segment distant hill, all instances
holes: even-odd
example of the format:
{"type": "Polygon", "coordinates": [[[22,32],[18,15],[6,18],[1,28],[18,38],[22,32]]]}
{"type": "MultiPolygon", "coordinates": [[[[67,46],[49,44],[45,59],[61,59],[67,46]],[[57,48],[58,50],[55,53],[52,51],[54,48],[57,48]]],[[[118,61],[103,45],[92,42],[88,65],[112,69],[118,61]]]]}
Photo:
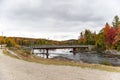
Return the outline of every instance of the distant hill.
{"type": "Polygon", "coordinates": [[[40,38],[39,39],[33,38],[17,37],[4,37],[0,36],[0,42],[3,44],[7,44],[7,46],[17,46],[15,45],[20,46],[25,46],[38,45],[72,45],[75,44],[73,45],[77,44],[78,40],[74,39],[66,40],[62,41],[52,40],[40,38]]]}

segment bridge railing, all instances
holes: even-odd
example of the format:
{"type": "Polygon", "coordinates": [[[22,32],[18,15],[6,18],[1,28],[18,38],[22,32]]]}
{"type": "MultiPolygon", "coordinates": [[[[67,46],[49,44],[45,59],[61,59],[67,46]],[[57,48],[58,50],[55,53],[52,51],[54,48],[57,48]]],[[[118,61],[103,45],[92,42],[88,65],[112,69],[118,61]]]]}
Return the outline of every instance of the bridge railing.
{"type": "Polygon", "coordinates": [[[87,47],[93,48],[95,46],[93,45],[59,45],[61,46],[55,45],[42,45],[40,46],[31,46],[31,48],[74,48],[85,47],[89,48],[87,47]]]}

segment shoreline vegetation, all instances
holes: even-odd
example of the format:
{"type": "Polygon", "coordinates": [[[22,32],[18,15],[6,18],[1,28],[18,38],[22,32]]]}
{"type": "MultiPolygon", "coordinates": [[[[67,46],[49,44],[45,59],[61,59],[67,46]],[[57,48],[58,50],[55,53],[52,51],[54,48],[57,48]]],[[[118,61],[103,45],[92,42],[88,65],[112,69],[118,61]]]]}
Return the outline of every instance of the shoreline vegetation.
{"type": "Polygon", "coordinates": [[[72,61],[71,59],[71,61],[66,59],[60,60],[62,59],[56,59],[58,58],[54,59],[46,59],[38,57],[34,55],[29,55],[28,52],[27,54],[25,50],[19,49],[10,49],[10,51],[12,51],[17,55],[11,54],[6,48],[3,52],[5,55],[18,59],[30,62],[34,62],[47,65],[56,65],[69,66],[73,66],[77,67],[86,68],[96,69],[112,72],[120,72],[120,67],[109,66],[111,65],[108,66],[108,63],[107,65],[95,64],[84,63],[72,61]]]}

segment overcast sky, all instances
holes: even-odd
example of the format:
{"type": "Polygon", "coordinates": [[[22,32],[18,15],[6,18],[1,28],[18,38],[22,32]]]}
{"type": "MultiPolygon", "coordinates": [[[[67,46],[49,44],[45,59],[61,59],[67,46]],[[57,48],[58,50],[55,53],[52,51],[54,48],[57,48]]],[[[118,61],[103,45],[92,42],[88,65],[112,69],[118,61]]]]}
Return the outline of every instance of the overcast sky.
{"type": "Polygon", "coordinates": [[[112,21],[114,16],[117,15],[119,16],[120,12],[120,0],[0,0],[0,33],[2,36],[2,32],[3,32],[5,36],[18,36],[25,37],[42,38],[59,40],[72,39],[77,39],[79,35],[80,32],[86,30],[84,29],[89,29],[97,32],[104,27],[105,23],[108,22],[111,24],[112,21]]]}

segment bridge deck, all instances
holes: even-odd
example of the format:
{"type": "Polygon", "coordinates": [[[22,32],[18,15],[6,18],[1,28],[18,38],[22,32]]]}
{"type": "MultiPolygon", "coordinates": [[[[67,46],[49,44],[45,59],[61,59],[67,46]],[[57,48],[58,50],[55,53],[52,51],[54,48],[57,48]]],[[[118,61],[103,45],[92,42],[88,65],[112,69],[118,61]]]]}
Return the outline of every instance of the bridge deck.
{"type": "Polygon", "coordinates": [[[70,48],[93,48],[95,46],[91,45],[68,45],[56,46],[52,45],[54,46],[47,45],[45,46],[32,46],[33,49],[57,49],[70,48]]]}

